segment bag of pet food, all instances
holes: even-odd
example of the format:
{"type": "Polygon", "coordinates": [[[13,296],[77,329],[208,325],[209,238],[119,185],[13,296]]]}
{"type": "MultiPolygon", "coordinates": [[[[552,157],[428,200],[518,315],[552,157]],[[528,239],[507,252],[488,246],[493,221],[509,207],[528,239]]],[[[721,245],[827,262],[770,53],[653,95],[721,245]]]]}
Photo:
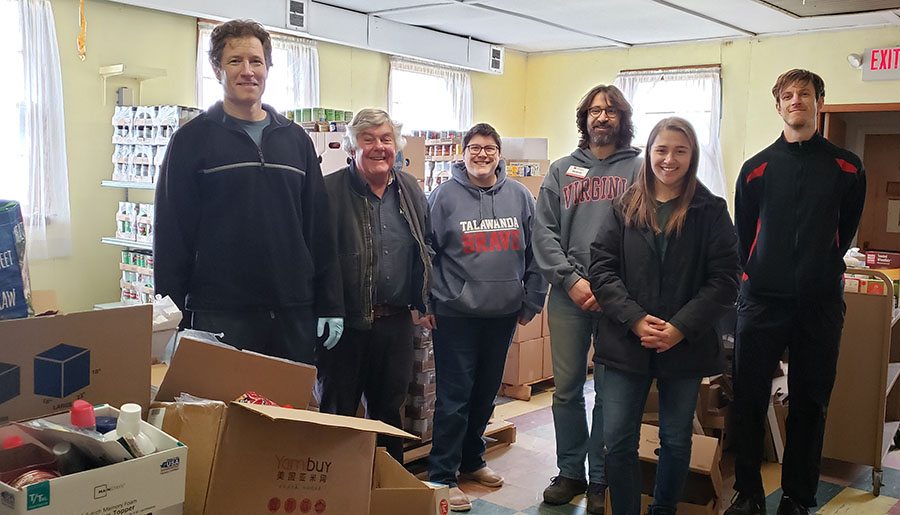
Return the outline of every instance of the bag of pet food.
{"type": "Polygon", "coordinates": [[[25,230],[20,205],[17,201],[0,200],[0,319],[23,318],[33,314],[28,268],[25,253],[25,230]]]}

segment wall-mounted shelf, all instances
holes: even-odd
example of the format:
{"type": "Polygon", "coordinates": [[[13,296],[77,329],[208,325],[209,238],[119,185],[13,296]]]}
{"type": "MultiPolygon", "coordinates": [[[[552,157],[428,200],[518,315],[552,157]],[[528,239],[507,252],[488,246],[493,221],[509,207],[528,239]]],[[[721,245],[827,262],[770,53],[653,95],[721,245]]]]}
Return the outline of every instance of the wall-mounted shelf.
{"type": "Polygon", "coordinates": [[[103,105],[107,105],[106,87],[107,79],[111,77],[121,77],[138,81],[137,100],[141,104],[141,88],[144,81],[167,76],[167,72],[165,69],[135,66],[128,66],[124,64],[112,64],[114,65],[103,66],[99,68],[99,74],[101,77],[101,98],[103,105]]]}
{"type": "Polygon", "coordinates": [[[133,181],[123,181],[103,180],[101,182],[101,186],[128,189],[137,189],[154,190],[156,186],[154,183],[144,183],[133,181]]]}
{"type": "Polygon", "coordinates": [[[137,249],[150,250],[152,251],[152,243],[147,243],[110,237],[101,237],[101,243],[118,246],[137,249]]]}

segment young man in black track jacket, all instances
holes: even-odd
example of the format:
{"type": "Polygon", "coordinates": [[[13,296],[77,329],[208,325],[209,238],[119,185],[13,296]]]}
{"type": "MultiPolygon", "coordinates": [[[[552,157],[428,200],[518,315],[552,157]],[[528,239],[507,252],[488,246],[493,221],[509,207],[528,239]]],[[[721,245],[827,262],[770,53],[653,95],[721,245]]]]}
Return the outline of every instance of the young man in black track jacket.
{"type": "Polygon", "coordinates": [[[737,430],[736,487],[738,498],[725,515],[755,515],[767,513],[760,471],[766,415],[774,370],[786,347],[789,352],[789,387],[791,404],[782,474],[782,496],[777,515],[806,514],[815,505],[827,407],[834,382],[845,309],[842,284],[843,258],[858,228],[865,197],[865,177],[862,162],[856,155],[825,140],[816,130],[817,116],[824,103],[824,83],[817,74],[797,68],[780,75],[773,89],[777,111],[784,121],[784,132],[775,142],[744,163],[736,185],[735,219],[744,274],[737,308],[734,417],[737,430]]]}

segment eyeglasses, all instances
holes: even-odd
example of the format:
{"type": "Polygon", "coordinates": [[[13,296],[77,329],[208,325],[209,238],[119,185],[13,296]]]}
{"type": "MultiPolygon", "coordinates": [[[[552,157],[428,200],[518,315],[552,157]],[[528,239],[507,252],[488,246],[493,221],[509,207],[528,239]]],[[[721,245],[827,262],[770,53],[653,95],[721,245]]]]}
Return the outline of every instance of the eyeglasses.
{"type": "Polygon", "coordinates": [[[593,106],[588,109],[589,114],[594,117],[599,117],[600,114],[605,111],[608,118],[616,118],[620,111],[616,108],[611,106],[604,108],[597,106],[593,106]]]}
{"type": "Polygon", "coordinates": [[[478,155],[483,149],[487,156],[491,156],[495,155],[499,151],[499,147],[495,145],[491,145],[483,146],[475,144],[471,144],[465,148],[473,155],[478,155]]]}

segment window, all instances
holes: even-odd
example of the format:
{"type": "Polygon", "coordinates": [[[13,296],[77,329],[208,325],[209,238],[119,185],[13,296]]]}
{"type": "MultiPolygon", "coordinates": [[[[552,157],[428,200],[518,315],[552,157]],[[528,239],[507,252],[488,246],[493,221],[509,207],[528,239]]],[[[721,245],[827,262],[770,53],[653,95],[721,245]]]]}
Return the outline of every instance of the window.
{"type": "Polygon", "coordinates": [[[390,66],[389,91],[389,110],[391,118],[404,124],[404,131],[435,129],[465,131],[472,126],[472,89],[469,73],[465,71],[441,67],[392,57],[390,66]]]}
{"type": "MultiPolygon", "coordinates": [[[[272,43],[272,64],[267,78],[263,101],[281,112],[300,107],[315,107],[319,105],[319,71],[317,47],[315,42],[298,37],[271,33],[272,43]]],[[[210,46],[210,35],[215,25],[207,22],[198,22],[197,87],[197,105],[205,110],[223,97],[223,88],[216,78],[208,58],[208,53],[210,46]]]]}
{"type": "Polygon", "coordinates": [[[0,151],[6,160],[0,177],[0,198],[19,201],[25,223],[28,259],[44,259],[71,255],[71,242],[62,83],[54,20],[49,0],[0,0],[0,57],[17,80],[4,81],[0,88],[0,151]]]}
{"type": "Polygon", "coordinates": [[[689,121],[696,131],[701,150],[698,178],[714,194],[724,196],[726,191],[723,164],[719,139],[719,126],[721,106],[721,90],[720,67],[711,67],[629,71],[620,73],[614,82],[632,105],[634,112],[635,137],[634,144],[641,147],[646,145],[651,130],[660,119],[672,116],[679,116],[689,121]]]}

